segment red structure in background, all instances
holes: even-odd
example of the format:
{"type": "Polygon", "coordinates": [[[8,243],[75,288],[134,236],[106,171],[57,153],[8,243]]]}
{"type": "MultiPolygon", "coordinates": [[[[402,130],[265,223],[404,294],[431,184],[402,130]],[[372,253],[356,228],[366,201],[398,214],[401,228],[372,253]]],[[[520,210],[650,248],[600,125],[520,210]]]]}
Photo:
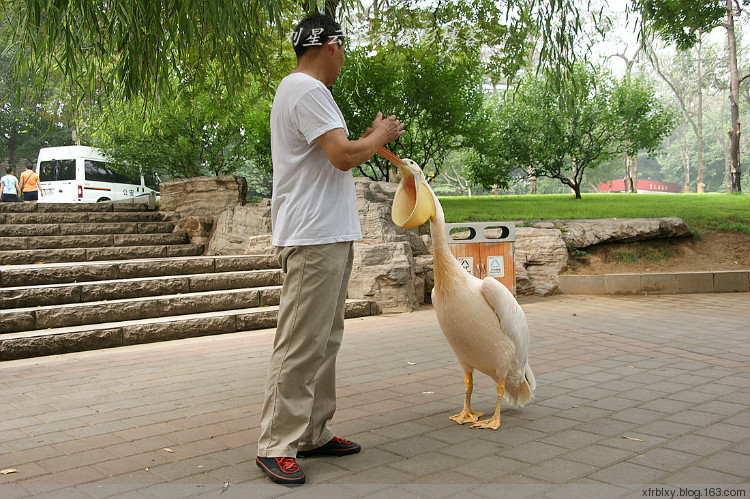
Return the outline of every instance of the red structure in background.
{"type": "MultiPolygon", "coordinates": [[[[637,179],[636,189],[638,193],[679,193],[679,185],[675,183],[669,183],[647,180],[637,179]]],[[[598,187],[599,191],[608,192],[625,192],[625,183],[623,179],[615,179],[610,181],[600,183],[598,187]]]]}

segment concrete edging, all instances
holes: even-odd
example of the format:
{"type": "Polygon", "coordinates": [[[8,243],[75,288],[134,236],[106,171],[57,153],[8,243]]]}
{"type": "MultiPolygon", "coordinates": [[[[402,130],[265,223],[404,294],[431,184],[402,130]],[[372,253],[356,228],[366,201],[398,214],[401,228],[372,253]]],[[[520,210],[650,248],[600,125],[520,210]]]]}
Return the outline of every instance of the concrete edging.
{"type": "Polygon", "coordinates": [[[628,274],[584,275],[558,275],[558,290],[563,294],[606,295],[623,295],[653,293],[660,294],[731,292],[745,292],[750,291],[750,270],[734,271],[696,272],[664,273],[628,274]]]}

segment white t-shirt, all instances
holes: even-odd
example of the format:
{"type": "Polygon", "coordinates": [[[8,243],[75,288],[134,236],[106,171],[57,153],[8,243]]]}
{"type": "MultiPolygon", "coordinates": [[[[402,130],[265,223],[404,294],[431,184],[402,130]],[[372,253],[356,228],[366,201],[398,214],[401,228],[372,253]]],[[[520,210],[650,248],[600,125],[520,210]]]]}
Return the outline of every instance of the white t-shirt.
{"type": "Polygon", "coordinates": [[[2,194],[18,194],[16,190],[16,184],[18,183],[18,179],[14,176],[10,174],[5,174],[0,180],[1,185],[2,183],[2,194]]]}
{"type": "Polygon", "coordinates": [[[357,206],[355,188],[352,174],[335,168],[315,139],[332,129],[341,128],[349,135],[344,119],[329,90],[318,80],[304,73],[293,73],[282,80],[276,92],[271,111],[271,146],[273,166],[272,218],[273,242],[275,246],[304,246],[357,240],[362,238],[357,206]]]}

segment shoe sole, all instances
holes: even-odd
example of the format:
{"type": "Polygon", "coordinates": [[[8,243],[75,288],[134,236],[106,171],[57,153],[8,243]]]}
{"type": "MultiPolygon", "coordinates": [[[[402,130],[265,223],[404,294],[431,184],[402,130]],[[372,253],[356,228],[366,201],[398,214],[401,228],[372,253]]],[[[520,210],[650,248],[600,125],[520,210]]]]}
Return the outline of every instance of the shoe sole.
{"type": "Polygon", "coordinates": [[[268,468],[260,461],[256,459],[256,464],[260,469],[264,471],[269,478],[274,482],[278,484],[285,485],[297,485],[305,483],[305,477],[304,475],[300,477],[291,479],[283,476],[278,475],[268,468]]]}
{"type": "Polygon", "coordinates": [[[314,450],[304,451],[298,451],[297,454],[300,457],[328,456],[337,456],[350,455],[358,453],[361,451],[361,446],[356,448],[350,449],[346,449],[334,450],[336,449],[318,451],[314,450]]]}

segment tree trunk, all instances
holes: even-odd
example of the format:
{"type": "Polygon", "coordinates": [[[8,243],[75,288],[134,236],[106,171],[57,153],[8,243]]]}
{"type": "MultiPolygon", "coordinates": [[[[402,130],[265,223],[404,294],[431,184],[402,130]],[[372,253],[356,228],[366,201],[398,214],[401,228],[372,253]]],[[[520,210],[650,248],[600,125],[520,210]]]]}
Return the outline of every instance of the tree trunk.
{"type": "Polygon", "coordinates": [[[736,43],[734,27],[734,17],[732,0],[727,0],[727,24],[726,22],[730,73],[730,92],[729,97],[730,101],[731,123],[729,132],[732,182],[731,186],[732,192],[741,192],[740,142],[739,99],[739,76],[737,64],[736,43]]]}
{"type": "Polygon", "coordinates": [[[534,167],[530,167],[529,172],[529,186],[530,194],[534,195],[537,194],[537,183],[536,168],[534,167]]]}
{"type": "Polygon", "coordinates": [[[687,126],[685,126],[685,132],[684,137],[680,136],[678,130],[678,136],[681,159],[682,159],[684,174],[684,182],[683,193],[690,193],[690,173],[689,156],[687,136],[687,126]],[[685,139],[683,145],[683,138],[685,139]]]}
{"type": "Polygon", "coordinates": [[[635,193],[636,191],[635,186],[633,182],[633,170],[632,172],[633,159],[629,154],[625,154],[624,160],[625,172],[624,181],[625,193],[635,193]]]}
{"type": "Polygon", "coordinates": [[[725,105],[720,105],[720,114],[718,120],[718,124],[714,120],[713,127],[714,137],[721,146],[724,159],[724,184],[725,192],[731,192],[731,163],[729,145],[729,141],[723,132],[723,128],[725,121],[725,105]]]}
{"type": "Polygon", "coordinates": [[[705,193],[705,184],[703,181],[704,176],[703,141],[703,95],[702,90],[703,84],[702,61],[702,32],[699,32],[698,36],[697,59],[697,87],[698,91],[697,100],[697,107],[696,126],[698,167],[697,176],[697,187],[696,192],[701,193],[705,193]]]}

